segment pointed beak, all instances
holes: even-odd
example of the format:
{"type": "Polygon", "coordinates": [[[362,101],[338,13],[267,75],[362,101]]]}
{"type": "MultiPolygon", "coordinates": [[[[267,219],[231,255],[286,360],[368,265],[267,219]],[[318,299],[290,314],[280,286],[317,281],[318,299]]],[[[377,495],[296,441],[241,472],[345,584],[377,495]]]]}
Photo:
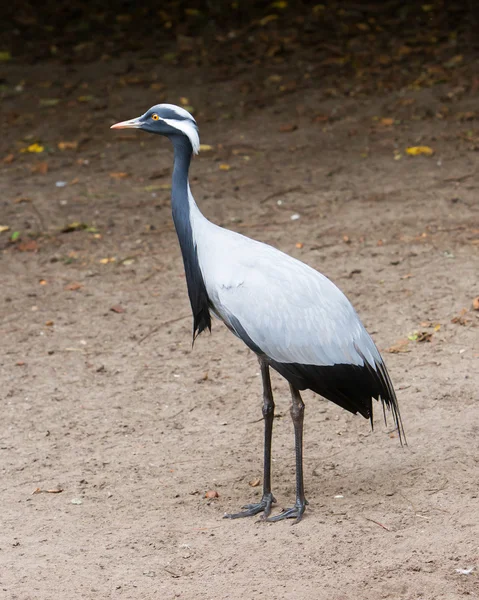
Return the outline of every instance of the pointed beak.
{"type": "Polygon", "coordinates": [[[111,129],[116,129],[135,128],[141,128],[142,124],[142,123],[139,118],[134,118],[136,119],[133,119],[117,123],[111,126],[111,129]]]}

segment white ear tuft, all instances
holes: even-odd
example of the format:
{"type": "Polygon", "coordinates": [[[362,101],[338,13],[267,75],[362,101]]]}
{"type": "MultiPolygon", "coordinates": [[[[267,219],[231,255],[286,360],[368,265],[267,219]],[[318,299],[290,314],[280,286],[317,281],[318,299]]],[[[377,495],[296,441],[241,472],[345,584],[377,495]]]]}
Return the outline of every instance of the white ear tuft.
{"type": "MultiPolygon", "coordinates": [[[[170,119],[164,119],[162,120],[170,126],[179,130],[187,136],[191,143],[194,154],[198,154],[200,145],[199,135],[198,130],[196,125],[187,111],[185,111],[189,118],[184,120],[170,119]]],[[[175,107],[175,109],[179,109],[179,107],[175,107]]]]}

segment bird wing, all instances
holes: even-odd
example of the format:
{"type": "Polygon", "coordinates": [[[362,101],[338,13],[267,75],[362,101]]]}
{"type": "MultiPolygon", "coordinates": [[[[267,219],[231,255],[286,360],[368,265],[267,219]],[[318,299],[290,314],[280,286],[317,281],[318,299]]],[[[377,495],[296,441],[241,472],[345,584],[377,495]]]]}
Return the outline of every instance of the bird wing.
{"type": "Polygon", "coordinates": [[[282,363],[295,363],[320,366],[329,366],[340,364],[364,365],[364,359],[373,366],[380,358],[379,353],[347,298],[329,279],[307,265],[267,245],[253,242],[254,246],[235,254],[236,259],[234,271],[226,274],[219,272],[209,294],[219,315],[246,343],[251,342],[272,360],[282,363]]]}

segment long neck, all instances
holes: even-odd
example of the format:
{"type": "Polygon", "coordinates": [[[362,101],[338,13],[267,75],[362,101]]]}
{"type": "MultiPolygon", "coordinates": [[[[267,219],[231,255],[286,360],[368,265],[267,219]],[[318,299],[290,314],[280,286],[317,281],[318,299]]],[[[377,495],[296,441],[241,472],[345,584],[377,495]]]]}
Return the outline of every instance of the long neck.
{"type": "Polygon", "coordinates": [[[179,241],[183,259],[189,297],[194,319],[193,326],[193,338],[207,328],[211,330],[211,319],[209,311],[210,304],[201,270],[199,265],[196,244],[193,234],[191,215],[192,202],[190,202],[188,175],[192,152],[191,143],[183,136],[171,136],[174,148],[174,164],[172,182],[172,209],[173,219],[179,241]]]}

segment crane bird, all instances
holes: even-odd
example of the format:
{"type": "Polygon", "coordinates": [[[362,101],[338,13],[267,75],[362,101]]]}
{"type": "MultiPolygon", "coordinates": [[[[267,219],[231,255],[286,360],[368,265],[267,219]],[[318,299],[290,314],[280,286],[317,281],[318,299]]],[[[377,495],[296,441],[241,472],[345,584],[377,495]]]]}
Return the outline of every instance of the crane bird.
{"type": "Polygon", "coordinates": [[[263,387],[264,449],[263,495],[260,502],[243,506],[241,512],[224,515],[232,519],[262,514],[263,519],[271,521],[293,518],[300,521],[308,503],[304,491],[302,458],[304,406],[299,390],[309,389],[354,414],[373,420],[372,398],[379,399],[392,413],[401,443],[405,439],[397,399],[382,357],[347,298],[329,279],[311,267],[271,246],[223,228],[209,221],[200,211],[190,190],[188,175],[192,154],[198,152],[200,146],[198,128],[194,117],[183,108],[169,104],[157,104],[139,117],[112,125],[112,129],[131,128],[162,135],[170,139],[174,149],[174,165],[172,177],[172,214],[183,258],[188,293],[193,315],[193,340],[206,329],[211,330],[211,314],[219,319],[258,356],[263,387]],[[289,383],[292,398],[291,415],[294,427],[296,462],[296,500],[294,506],[270,517],[274,497],[271,488],[271,445],[275,403],[273,399],[269,367],[280,373],[289,383]]]}

